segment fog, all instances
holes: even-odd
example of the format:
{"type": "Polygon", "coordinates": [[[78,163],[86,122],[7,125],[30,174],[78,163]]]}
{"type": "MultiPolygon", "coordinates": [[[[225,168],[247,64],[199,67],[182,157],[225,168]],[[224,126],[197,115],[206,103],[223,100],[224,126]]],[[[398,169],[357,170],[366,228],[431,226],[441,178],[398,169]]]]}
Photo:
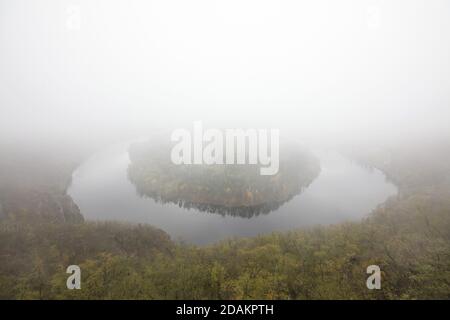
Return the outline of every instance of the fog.
{"type": "Polygon", "coordinates": [[[271,1],[267,0],[121,1],[46,1],[0,0],[0,135],[4,141],[64,140],[82,143],[95,140],[118,140],[145,134],[152,129],[191,125],[193,120],[200,120],[210,126],[274,127],[286,131],[323,139],[360,139],[415,137],[430,139],[449,135],[450,107],[450,4],[447,0],[414,1],[271,1]]]}
{"type": "Polygon", "coordinates": [[[271,312],[255,312],[245,300],[442,300],[450,297],[450,0],[0,0],[0,300],[125,300],[180,299],[177,315],[209,315],[207,310],[191,300],[238,300],[238,309],[228,302],[225,314],[273,315],[287,310],[263,303],[271,312]]]}

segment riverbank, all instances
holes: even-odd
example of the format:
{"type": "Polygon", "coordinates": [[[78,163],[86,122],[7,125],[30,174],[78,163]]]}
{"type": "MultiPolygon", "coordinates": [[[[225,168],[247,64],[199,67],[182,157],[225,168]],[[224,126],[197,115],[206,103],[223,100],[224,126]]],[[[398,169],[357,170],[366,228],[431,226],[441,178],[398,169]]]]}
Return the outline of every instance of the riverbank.
{"type": "Polygon", "coordinates": [[[84,157],[83,153],[67,149],[60,145],[40,145],[34,149],[17,146],[10,146],[0,145],[2,155],[0,162],[0,202],[2,209],[0,213],[0,219],[14,220],[26,223],[32,223],[40,220],[64,223],[83,222],[83,218],[78,207],[67,193],[67,189],[70,184],[73,171],[84,157]]]}
{"type": "Polygon", "coordinates": [[[394,157],[406,161],[404,165],[420,175],[410,181],[410,170],[390,173],[398,178],[405,191],[400,196],[392,198],[378,208],[367,218],[359,222],[339,224],[248,238],[222,241],[217,244],[201,247],[172,242],[163,231],[148,226],[84,222],[69,224],[50,221],[26,226],[16,223],[0,222],[0,255],[3,262],[0,266],[0,298],[7,299],[268,299],[450,299],[450,191],[444,183],[417,185],[418,181],[433,181],[428,172],[439,172],[442,177],[448,177],[449,153],[430,151],[426,153],[433,168],[423,167],[424,161],[408,161],[413,152],[404,157],[398,154],[394,157]],[[70,264],[78,264],[83,271],[83,290],[69,292],[65,285],[67,275],[64,269],[70,264]],[[375,264],[382,270],[381,290],[368,290],[366,286],[366,267],[375,264]],[[437,166],[435,158],[438,153],[440,157],[437,166]]]}

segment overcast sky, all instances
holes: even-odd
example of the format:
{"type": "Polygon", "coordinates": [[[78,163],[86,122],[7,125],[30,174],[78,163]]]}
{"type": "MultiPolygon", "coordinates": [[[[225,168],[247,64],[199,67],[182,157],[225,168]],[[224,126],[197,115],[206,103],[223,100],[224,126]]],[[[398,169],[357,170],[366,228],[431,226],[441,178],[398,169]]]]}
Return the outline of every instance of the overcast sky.
{"type": "Polygon", "coordinates": [[[450,2],[446,0],[337,1],[231,0],[97,1],[46,1],[0,0],[0,133],[3,137],[66,134],[94,135],[115,132],[132,132],[172,122],[200,120],[212,124],[219,120],[234,126],[276,127],[330,134],[407,134],[411,132],[448,133],[450,114],[450,2]]]}

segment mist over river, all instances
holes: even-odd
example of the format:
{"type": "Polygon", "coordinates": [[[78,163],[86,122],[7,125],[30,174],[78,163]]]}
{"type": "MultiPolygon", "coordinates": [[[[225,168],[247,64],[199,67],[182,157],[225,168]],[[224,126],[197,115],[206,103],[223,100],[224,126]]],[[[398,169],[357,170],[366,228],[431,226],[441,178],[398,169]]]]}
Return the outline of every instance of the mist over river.
{"type": "Polygon", "coordinates": [[[128,152],[129,143],[124,143],[100,151],[88,159],[75,170],[68,192],[80,209],[85,218],[89,220],[111,220],[138,223],[147,223],[166,231],[174,239],[199,244],[208,244],[228,237],[250,236],[277,231],[283,231],[315,225],[326,225],[346,221],[355,221],[366,216],[375,208],[389,197],[397,193],[397,187],[389,182],[380,170],[363,168],[363,167],[336,152],[328,150],[313,150],[314,155],[319,159],[321,170],[317,178],[299,194],[272,212],[248,217],[223,215],[201,211],[193,208],[188,210],[171,203],[157,203],[152,199],[139,196],[134,185],[128,179],[127,170],[130,163],[128,152]]]}

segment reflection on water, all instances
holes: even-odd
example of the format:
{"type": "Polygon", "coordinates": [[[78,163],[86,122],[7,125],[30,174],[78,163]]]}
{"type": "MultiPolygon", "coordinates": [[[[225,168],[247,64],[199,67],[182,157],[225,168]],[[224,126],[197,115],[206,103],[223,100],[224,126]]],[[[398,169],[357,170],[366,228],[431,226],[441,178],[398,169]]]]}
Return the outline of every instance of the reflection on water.
{"type": "Polygon", "coordinates": [[[214,165],[175,165],[167,156],[171,151],[171,144],[164,145],[157,141],[133,143],[129,150],[131,162],[128,168],[128,177],[135,186],[138,194],[143,197],[148,197],[161,204],[172,203],[186,209],[194,209],[211,213],[249,218],[262,214],[267,214],[277,209],[307,188],[320,172],[320,165],[318,159],[302,148],[286,144],[280,145],[279,170],[275,175],[261,175],[259,165],[214,165]]]}
{"type": "Polygon", "coordinates": [[[321,171],[319,175],[302,193],[269,214],[254,216],[250,219],[227,215],[219,215],[200,211],[194,208],[189,210],[170,203],[164,205],[148,198],[143,198],[138,195],[134,185],[128,180],[127,171],[130,161],[126,145],[110,149],[97,154],[80,166],[74,173],[69,193],[80,208],[86,219],[113,220],[143,223],[148,223],[167,231],[173,238],[201,244],[235,236],[250,236],[275,231],[291,230],[296,228],[320,224],[329,224],[362,218],[389,196],[396,194],[397,188],[387,181],[382,173],[376,169],[368,170],[333,152],[325,152],[315,153],[320,160],[321,171]]]}

